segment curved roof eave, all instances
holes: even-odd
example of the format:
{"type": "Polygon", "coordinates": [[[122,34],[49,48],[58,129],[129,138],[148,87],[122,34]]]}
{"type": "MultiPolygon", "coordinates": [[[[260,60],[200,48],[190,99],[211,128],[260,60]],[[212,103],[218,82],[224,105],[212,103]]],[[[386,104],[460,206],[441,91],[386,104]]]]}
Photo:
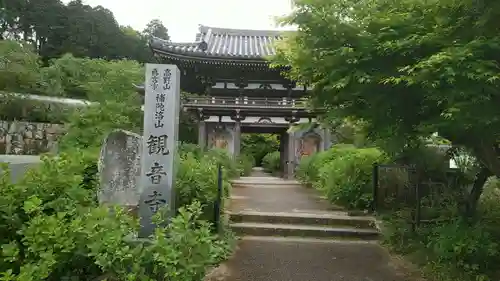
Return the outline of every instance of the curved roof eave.
{"type": "Polygon", "coordinates": [[[167,51],[152,47],[151,46],[151,50],[159,54],[168,56],[178,60],[194,61],[208,63],[212,62],[215,63],[245,64],[246,65],[250,64],[265,65],[267,66],[270,65],[270,61],[264,58],[260,57],[249,57],[231,56],[223,55],[217,56],[196,52],[184,52],[180,53],[173,51],[167,51]]]}

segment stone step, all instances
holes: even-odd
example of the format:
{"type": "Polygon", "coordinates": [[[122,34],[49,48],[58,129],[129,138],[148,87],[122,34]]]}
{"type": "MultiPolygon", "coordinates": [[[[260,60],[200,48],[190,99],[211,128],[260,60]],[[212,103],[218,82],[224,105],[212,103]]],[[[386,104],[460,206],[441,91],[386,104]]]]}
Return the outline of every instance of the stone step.
{"type": "Polygon", "coordinates": [[[369,217],[352,217],[345,214],[345,212],[319,213],[302,213],[280,212],[268,212],[246,211],[240,212],[228,212],[231,222],[236,223],[257,223],[280,224],[305,225],[330,226],[344,226],[357,228],[374,229],[375,227],[375,220],[369,217]]]}
{"type": "Polygon", "coordinates": [[[253,187],[257,188],[262,187],[299,187],[303,186],[297,181],[293,180],[286,180],[281,178],[273,177],[242,177],[231,181],[232,187],[253,187]]]}
{"type": "Polygon", "coordinates": [[[295,185],[291,184],[265,184],[261,184],[237,183],[233,183],[231,184],[232,188],[244,188],[263,189],[278,189],[276,188],[285,189],[295,189],[303,187],[299,184],[295,185]]]}
{"type": "Polygon", "coordinates": [[[379,235],[378,231],[371,229],[363,229],[344,227],[330,227],[306,225],[274,224],[264,223],[230,223],[232,229],[237,235],[244,236],[267,236],[296,237],[313,237],[317,238],[346,239],[352,239],[373,240],[377,239],[379,235]]]}
{"type": "Polygon", "coordinates": [[[256,188],[254,189],[266,188],[266,189],[270,188],[277,189],[275,188],[290,189],[295,189],[300,188],[303,186],[299,184],[287,183],[289,184],[275,183],[277,184],[271,183],[244,183],[234,182],[230,185],[234,188],[256,188]]]}
{"type": "Polygon", "coordinates": [[[309,237],[298,237],[290,236],[286,237],[268,236],[247,236],[240,237],[240,240],[245,241],[269,241],[276,242],[299,243],[323,243],[330,244],[334,243],[339,244],[378,244],[378,240],[363,240],[353,239],[349,240],[345,239],[337,239],[325,238],[317,237],[319,238],[309,237]]]}

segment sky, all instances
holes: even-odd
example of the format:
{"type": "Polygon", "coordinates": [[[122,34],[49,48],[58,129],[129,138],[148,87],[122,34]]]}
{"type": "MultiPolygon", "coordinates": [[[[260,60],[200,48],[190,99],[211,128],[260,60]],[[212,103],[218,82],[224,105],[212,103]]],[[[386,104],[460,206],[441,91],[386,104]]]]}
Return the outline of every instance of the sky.
{"type": "Polygon", "coordinates": [[[138,30],[142,31],[149,20],[159,18],[169,30],[169,34],[174,42],[193,42],[200,24],[208,26],[243,29],[279,29],[276,25],[274,17],[285,15],[291,11],[291,0],[141,0],[137,1],[125,0],[83,0],[84,3],[93,6],[100,5],[112,11],[120,25],[129,25],[138,30]]]}

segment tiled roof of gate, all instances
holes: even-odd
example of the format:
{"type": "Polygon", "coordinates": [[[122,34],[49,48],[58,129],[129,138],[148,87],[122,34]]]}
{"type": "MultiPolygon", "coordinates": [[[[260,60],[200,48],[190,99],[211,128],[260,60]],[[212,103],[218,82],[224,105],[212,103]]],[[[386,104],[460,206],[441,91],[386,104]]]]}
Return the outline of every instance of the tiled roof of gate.
{"type": "Polygon", "coordinates": [[[216,58],[234,60],[246,59],[251,60],[262,60],[266,57],[277,54],[274,45],[275,41],[282,39],[283,31],[263,30],[251,30],[233,29],[209,27],[201,25],[198,32],[196,42],[190,43],[172,43],[161,39],[155,38],[150,41],[150,47],[156,52],[176,56],[182,56],[204,58],[216,58]]]}

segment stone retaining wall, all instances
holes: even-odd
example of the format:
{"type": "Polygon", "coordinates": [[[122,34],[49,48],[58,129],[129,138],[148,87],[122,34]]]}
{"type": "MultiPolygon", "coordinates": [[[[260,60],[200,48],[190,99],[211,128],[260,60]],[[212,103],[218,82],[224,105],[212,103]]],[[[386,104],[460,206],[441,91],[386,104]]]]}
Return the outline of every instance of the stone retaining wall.
{"type": "Polygon", "coordinates": [[[64,134],[64,126],[61,124],[38,123],[19,121],[0,121],[0,154],[37,155],[56,150],[58,138],[64,134]]]}

